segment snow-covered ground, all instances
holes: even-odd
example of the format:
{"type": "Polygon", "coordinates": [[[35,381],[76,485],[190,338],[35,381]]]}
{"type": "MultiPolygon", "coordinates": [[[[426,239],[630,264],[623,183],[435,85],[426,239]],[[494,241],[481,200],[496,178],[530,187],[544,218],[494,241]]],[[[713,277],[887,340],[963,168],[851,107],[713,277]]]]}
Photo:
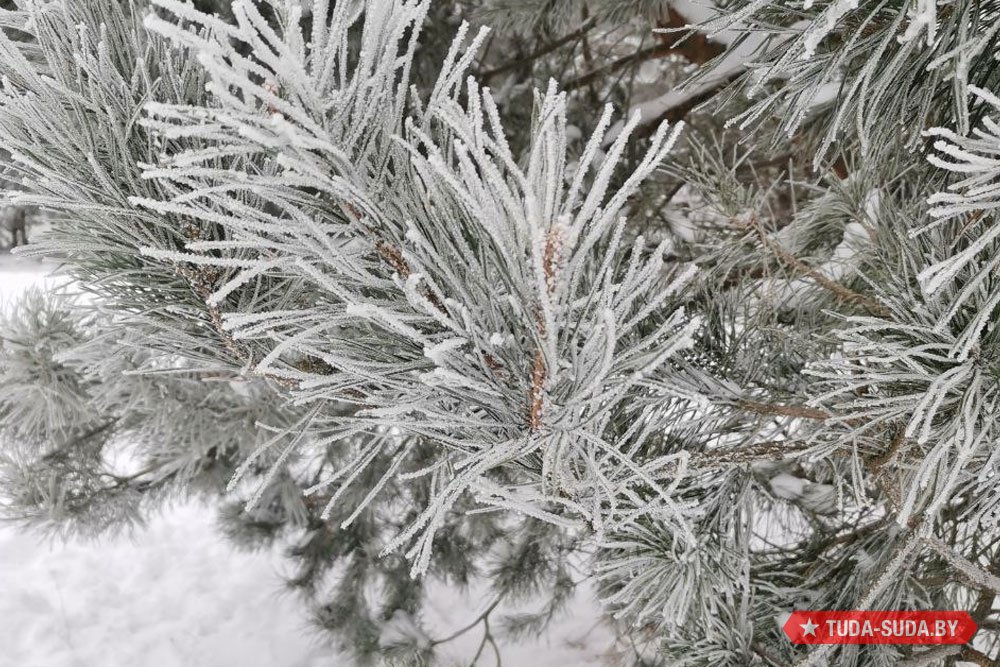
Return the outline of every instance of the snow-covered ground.
{"type": "Polygon", "coordinates": [[[44,543],[5,526],[0,533],[0,665],[12,667],[317,667],[343,664],[311,634],[301,607],[290,597],[281,593],[278,557],[274,554],[247,554],[233,551],[214,531],[212,513],[207,508],[192,504],[178,506],[152,521],[148,528],[129,537],[82,543],[44,543]]]}
{"type": "MultiPolygon", "coordinates": [[[[232,549],[215,530],[213,509],[196,503],[179,504],[152,518],[146,528],[127,536],[84,542],[45,542],[0,523],[0,667],[351,667],[311,627],[299,602],[282,590],[283,563],[278,550],[249,554],[232,549]]],[[[542,640],[520,644],[500,642],[504,665],[539,667],[608,665],[613,635],[602,622],[596,605],[585,590],[574,603],[570,614],[557,620],[542,640]]],[[[426,623],[439,637],[466,625],[486,602],[482,597],[443,590],[433,599],[426,623]]],[[[49,289],[62,281],[48,276],[49,268],[2,254],[0,258],[0,308],[33,284],[49,289]]],[[[444,664],[467,665],[482,636],[478,628],[447,644],[444,664]]],[[[476,664],[493,666],[493,656],[488,653],[476,664]]]]}

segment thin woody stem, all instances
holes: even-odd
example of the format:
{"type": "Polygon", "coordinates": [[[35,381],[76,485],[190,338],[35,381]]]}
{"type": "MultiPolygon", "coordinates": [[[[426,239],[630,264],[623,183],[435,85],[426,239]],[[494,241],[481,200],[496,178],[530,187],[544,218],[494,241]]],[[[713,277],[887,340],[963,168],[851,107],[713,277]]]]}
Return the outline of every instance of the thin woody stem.
{"type": "MultiPolygon", "coordinates": [[[[539,347],[535,353],[532,368],[532,380],[529,392],[529,426],[532,431],[537,431],[541,426],[542,422],[544,398],[543,394],[544,386],[547,376],[547,367],[542,349],[539,347]]],[[[546,289],[547,294],[551,295],[555,289],[555,275],[560,247],[559,229],[553,228],[548,232],[542,258],[546,289]]],[[[540,311],[537,317],[538,332],[540,339],[544,339],[546,335],[546,326],[540,311]]]]}
{"type": "Polygon", "coordinates": [[[580,38],[596,26],[596,17],[591,17],[574,31],[538,49],[527,55],[492,69],[480,73],[479,78],[483,80],[533,62],[539,58],[552,52],[566,44],[580,38]]]}
{"type": "Polygon", "coordinates": [[[819,271],[789,253],[777,243],[769,238],[756,216],[754,214],[751,218],[751,224],[757,232],[763,244],[784,262],[790,265],[813,280],[818,284],[832,293],[840,300],[861,305],[872,314],[878,316],[886,316],[889,311],[881,304],[867,296],[858,293],[838,282],[824,275],[819,271]]]}
{"type": "Polygon", "coordinates": [[[742,399],[736,402],[736,406],[742,410],[768,416],[784,416],[801,418],[820,421],[828,420],[831,416],[830,413],[820,409],[794,405],[787,405],[763,403],[742,399]]]}
{"type": "Polygon", "coordinates": [[[465,626],[451,634],[443,638],[431,641],[429,645],[434,646],[446,643],[451,641],[462,635],[475,627],[486,619],[496,608],[502,600],[502,596],[495,599],[484,611],[471,622],[465,626]]]}
{"type": "Polygon", "coordinates": [[[689,458],[689,466],[697,470],[708,470],[742,465],[764,460],[780,460],[807,449],[808,444],[802,441],[769,441],[740,448],[711,450],[694,454],[689,458]]]}

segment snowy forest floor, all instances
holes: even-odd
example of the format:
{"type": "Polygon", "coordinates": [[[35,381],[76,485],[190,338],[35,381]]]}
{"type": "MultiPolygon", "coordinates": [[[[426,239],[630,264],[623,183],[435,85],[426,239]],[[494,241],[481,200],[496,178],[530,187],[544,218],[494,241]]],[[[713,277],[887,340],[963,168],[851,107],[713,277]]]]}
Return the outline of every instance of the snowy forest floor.
{"type": "MultiPolygon", "coordinates": [[[[281,549],[250,553],[234,550],[216,530],[213,508],[195,502],[173,505],[131,535],[81,542],[47,541],[0,523],[0,667],[350,667],[309,624],[304,606],[283,590],[281,549]]],[[[611,664],[613,634],[602,620],[591,590],[582,586],[568,613],[558,618],[540,640],[518,643],[500,641],[504,667],[561,667],[611,664]]],[[[442,589],[432,602],[434,617],[423,619],[438,636],[464,626],[487,603],[483,596],[442,589]]],[[[2,254],[0,258],[0,309],[33,284],[49,289],[61,281],[49,277],[51,267],[2,254]]],[[[481,638],[476,628],[448,644],[443,664],[467,665],[481,638]]],[[[492,666],[495,660],[489,654],[477,664],[492,666]]]]}

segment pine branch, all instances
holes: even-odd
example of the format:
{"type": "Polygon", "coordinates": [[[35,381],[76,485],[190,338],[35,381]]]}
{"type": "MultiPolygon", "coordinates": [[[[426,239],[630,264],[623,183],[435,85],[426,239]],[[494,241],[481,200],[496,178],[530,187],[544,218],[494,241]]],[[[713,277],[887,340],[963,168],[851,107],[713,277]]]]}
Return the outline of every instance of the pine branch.
{"type": "Polygon", "coordinates": [[[503,599],[502,595],[498,597],[488,605],[485,610],[474,619],[470,623],[449,635],[439,639],[431,640],[431,646],[437,646],[454,640],[477,626],[487,620],[489,616],[498,606],[503,599]]]}
{"type": "Polygon", "coordinates": [[[581,38],[597,25],[597,17],[590,17],[577,29],[545,45],[526,55],[492,69],[480,72],[477,77],[482,81],[486,81],[495,76],[535,62],[536,61],[569,43],[581,38]]]}
{"type": "Polygon", "coordinates": [[[963,647],[954,645],[946,645],[932,648],[898,663],[898,667],[929,667],[940,664],[941,661],[952,656],[959,654],[963,647]]]}
{"type": "Polygon", "coordinates": [[[997,662],[985,654],[969,645],[963,645],[958,652],[958,659],[971,662],[980,667],[996,667],[997,662]]]}
{"type": "Polygon", "coordinates": [[[649,137],[661,123],[675,123],[684,119],[690,112],[711,100],[717,95],[726,89],[741,77],[743,73],[734,73],[698,92],[685,97],[683,101],[663,111],[654,117],[648,118],[642,118],[635,132],[632,136],[632,140],[635,141],[649,137]]]}
{"type": "Polygon", "coordinates": [[[785,662],[772,655],[765,647],[758,643],[755,642],[751,644],[751,649],[773,667],[789,667],[788,663],[785,662]]]}
{"type": "Polygon", "coordinates": [[[751,464],[761,461],[772,461],[783,460],[808,448],[809,443],[801,441],[772,441],[752,444],[746,447],[715,449],[692,454],[689,461],[689,466],[693,469],[699,471],[751,464]]]}
{"type": "MultiPolygon", "coordinates": [[[[689,21],[673,7],[667,7],[667,19],[658,23],[657,27],[659,31],[657,36],[661,43],[635,52],[617,59],[578,77],[565,84],[564,89],[569,91],[598,81],[621,69],[633,66],[648,60],[674,55],[680,56],[690,63],[702,65],[725,52],[725,46],[694,30],[688,29],[689,21]],[[685,34],[676,34],[681,30],[686,30],[685,34]]],[[[677,121],[681,118],[670,118],[665,120],[677,121]]]]}
{"type": "MultiPolygon", "coordinates": [[[[529,426],[532,431],[537,431],[542,424],[544,397],[544,386],[547,375],[547,370],[543,351],[540,347],[535,352],[532,368],[531,382],[529,393],[529,426]]],[[[561,243],[560,230],[557,226],[553,226],[546,235],[545,245],[542,254],[544,279],[548,297],[552,295],[556,287],[556,265],[560,261],[561,243]]],[[[539,312],[537,316],[539,340],[543,341],[546,335],[546,329],[543,313],[539,312]]]]}
{"type": "Polygon", "coordinates": [[[690,63],[702,66],[726,52],[726,45],[708,37],[706,33],[696,30],[688,19],[673,6],[667,6],[667,18],[658,22],[657,27],[657,33],[660,40],[674,52],[683,57],[690,63]]]}
{"type": "Polygon", "coordinates": [[[1000,595],[1000,577],[997,577],[968,560],[956,552],[950,547],[939,539],[934,537],[927,537],[923,539],[931,549],[937,553],[970,585],[978,589],[1000,595]]]}
{"type": "Polygon", "coordinates": [[[664,57],[675,52],[670,46],[660,44],[645,48],[628,55],[619,58],[613,61],[572,79],[564,85],[564,90],[571,91],[602,80],[607,76],[619,70],[650,60],[664,57]]]}
{"type": "Polygon", "coordinates": [[[783,416],[820,421],[828,420],[832,415],[825,410],[803,406],[763,403],[746,399],[739,399],[734,403],[738,409],[766,416],[783,416]]]}
{"type": "Polygon", "coordinates": [[[890,505],[895,511],[903,504],[898,482],[889,474],[887,467],[898,455],[906,441],[906,435],[905,426],[897,424],[895,433],[889,447],[880,455],[864,459],[865,464],[873,479],[889,501],[890,505]]]}
{"type": "Polygon", "coordinates": [[[752,214],[750,218],[750,223],[756,230],[764,246],[773,252],[783,261],[814,280],[818,284],[832,293],[839,299],[846,302],[861,305],[872,314],[881,317],[887,317],[890,313],[889,309],[871,298],[853,291],[840,283],[829,278],[792,255],[768,237],[756,215],[752,214]]]}

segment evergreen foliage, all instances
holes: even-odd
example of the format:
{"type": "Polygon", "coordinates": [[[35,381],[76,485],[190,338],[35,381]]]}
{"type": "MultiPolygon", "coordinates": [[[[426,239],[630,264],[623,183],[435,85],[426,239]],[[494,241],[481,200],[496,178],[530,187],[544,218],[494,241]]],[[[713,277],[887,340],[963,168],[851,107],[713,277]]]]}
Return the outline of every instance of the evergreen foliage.
{"type": "Polygon", "coordinates": [[[1000,650],[994,607],[1000,552],[997,426],[1000,354],[997,211],[1000,207],[1000,5],[990,0],[675,2],[610,2],[237,0],[230,2],[20,0],[0,7],[0,148],[12,155],[10,202],[45,208],[53,228],[24,253],[59,259],[85,295],[68,301],[31,294],[0,321],[0,429],[4,515],[61,533],[91,535],[132,524],[172,497],[198,492],[226,498],[221,515],[226,534],[250,548],[281,539],[298,567],[290,583],[360,664],[428,664],[452,637],[431,638],[420,622],[432,583],[487,586],[477,661],[488,664],[500,641],[541,633],[585,578],[593,579],[621,637],[625,664],[801,666],[990,663],[1000,650]],[[914,645],[794,647],[780,631],[789,611],[800,609],[968,609],[982,628],[973,645],[940,651],[914,645]]]}

